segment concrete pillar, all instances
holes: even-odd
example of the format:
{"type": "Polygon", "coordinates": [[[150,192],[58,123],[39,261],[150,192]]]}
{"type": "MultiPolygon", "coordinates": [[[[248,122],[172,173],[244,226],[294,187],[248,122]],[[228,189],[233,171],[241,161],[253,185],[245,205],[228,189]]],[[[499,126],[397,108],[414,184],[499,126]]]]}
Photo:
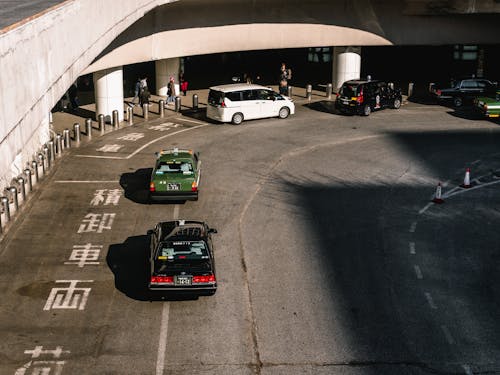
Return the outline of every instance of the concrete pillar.
{"type": "Polygon", "coordinates": [[[176,95],[180,94],[179,93],[179,78],[181,59],[179,58],[169,58],[171,59],[157,60],[155,62],[156,82],[157,95],[162,96],[166,96],[167,94],[169,80],[172,75],[175,81],[176,87],[176,95]]]}
{"type": "Polygon", "coordinates": [[[95,90],[96,106],[96,121],[99,114],[104,114],[105,120],[110,122],[113,110],[117,110],[119,115],[119,121],[123,121],[124,113],[123,72],[122,66],[100,71],[94,73],[93,78],[95,90]]]}
{"type": "Polygon", "coordinates": [[[361,47],[334,47],[333,52],[333,65],[332,78],[333,88],[336,92],[344,82],[352,79],[356,79],[360,78],[361,70],[361,47]]]}

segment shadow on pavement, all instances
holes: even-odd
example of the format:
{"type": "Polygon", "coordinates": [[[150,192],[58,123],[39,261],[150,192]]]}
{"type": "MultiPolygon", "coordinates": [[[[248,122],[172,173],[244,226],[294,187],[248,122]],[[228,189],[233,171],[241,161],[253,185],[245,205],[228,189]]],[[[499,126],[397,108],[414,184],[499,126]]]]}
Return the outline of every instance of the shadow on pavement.
{"type": "Polygon", "coordinates": [[[153,168],[141,168],[132,173],[125,173],[121,175],[120,180],[120,186],[124,189],[125,197],[136,203],[145,204],[149,204],[149,184],[151,175],[153,168]]]}
{"type": "Polygon", "coordinates": [[[196,300],[197,296],[181,294],[165,296],[149,291],[148,286],[148,281],[150,276],[149,267],[149,249],[150,241],[148,235],[142,235],[129,237],[123,243],[110,245],[106,258],[107,265],[114,275],[116,289],[132,299],[140,301],[173,301],[196,300]]]}
{"type": "Polygon", "coordinates": [[[305,104],[303,106],[310,109],[317,111],[326,113],[337,114],[337,112],[335,108],[335,101],[331,100],[323,100],[319,101],[305,104]]]}

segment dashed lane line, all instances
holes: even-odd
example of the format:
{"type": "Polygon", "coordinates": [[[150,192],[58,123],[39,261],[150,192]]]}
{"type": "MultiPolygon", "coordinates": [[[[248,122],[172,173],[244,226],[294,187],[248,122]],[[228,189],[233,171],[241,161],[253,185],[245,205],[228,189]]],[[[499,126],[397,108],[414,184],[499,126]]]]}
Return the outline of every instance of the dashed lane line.
{"type": "Polygon", "coordinates": [[[432,310],[433,309],[437,309],[437,308],[436,304],[435,304],[431,294],[428,292],[426,292],[425,295],[426,298],[428,303],[432,310]]]}
{"type": "Polygon", "coordinates": [[[417,278],[421,280],[422,278],[423,280],[423,275],[421,270],[419,266],[418,265],[414,265],[414,268],[417,278]]]}
{"type": "Polygon", "coordinates": [[[466,375],[473,375],[473,373],[469,365],[462,365],[462,367],[464,370],[466,375]]]}
{"type": "Polygon", "coordinates": [[[441,325],[441,328],[443,332],[448,343],[448,344],[453,345],[455,344],[455,341],[449,330],[447,326],[443,325],[441,325]]]}
{"type": "Polygon", "coordinates": [[[416,249],[415,244],[414,242],[410,242],[409,245],[410,254],[415,255],[416,253],[416,249]]]}
{"type": "Polygon", "coordinates": [[[418,222],[412,222],[411,227],[410,225],[409,231],[410,233],[414,233],[416,231],[417,223],[418,222]]]}

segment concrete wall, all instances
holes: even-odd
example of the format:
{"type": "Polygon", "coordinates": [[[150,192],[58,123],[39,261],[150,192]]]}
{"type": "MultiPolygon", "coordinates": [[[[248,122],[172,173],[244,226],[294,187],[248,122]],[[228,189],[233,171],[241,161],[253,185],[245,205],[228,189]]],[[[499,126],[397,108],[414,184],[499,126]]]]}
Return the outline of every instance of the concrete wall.
{"type": "Polygon", "coordinates": [[[10,183],[11,178],[19,174],[41,145],[49,139],[49,111],[82,72],[120,33],[153,8],[170,0],[120,0],[120,2],[96,0],[69,0],[28,20],[9,27],[0,31],[0,90],[2,94],[0,104],[0,190],[10,183]]]}

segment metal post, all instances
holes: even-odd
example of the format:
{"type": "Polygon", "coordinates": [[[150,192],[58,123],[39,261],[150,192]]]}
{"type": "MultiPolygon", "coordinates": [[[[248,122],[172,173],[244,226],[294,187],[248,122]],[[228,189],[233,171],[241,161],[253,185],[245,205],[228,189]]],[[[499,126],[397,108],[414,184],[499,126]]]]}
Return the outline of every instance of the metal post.
{"type": "Polygon", "coordinates": [[[70,132],[69,129],[65,129],[63,130],[64,148],[70,148],[71,146],[70,132]]]}
{"type": "Polygon", "coordinates": [[[312,85],[310,84],[309,83],[306,87],[306,95],[308,100],[311,100],[312,96],[312,85]]]}
{"type": "Polygon", "coordinates": [[[6,222],[9,222],[11,218],[10,215],[9,199],[7,197],[3,196],[0,199],[5,217],[6,222]]]}
{"type": "Polygon", "coordinates": [[[19,209],[19,204],[17,192],[17,188],[14,186],[13,186],[9,188],[9,191],[14,204],[15,211],[17,212],[19,209]]]}
{"type": "Polygon", "coordinates": [[[47,169],[50,169],[51,165],[49,150],[48,146],[46,145],[44,145],[42,149],[43,151],[44,158],[47,165],[46,164],[47,169]]]}
{"type": "Polygon", "coordinates": [[[193,102],[192,108],[195,110],[198,110],[199,103],[199,99],[197,94],[194,94],[192,98],[193,102]]]}
{"type": "Polygon", "coordinates": [[[42,172],[44,177],[46,173],[45,167],[45,163],[44,160],[45,158],[43,154],[41,153],[38,154],[39,163],[42,167],[42,172]]]}
{"type": "Polygon", "coordinates": [[[128,119],[129,125],[133,125],[133,107],[128,107],[127,109],[128,115],[128,119]]]}
{"type": "Polygon", "coordinates": [[[143,117],[145,121],[148,121],[149,117],[149,107],[147,103],[143,103],[142,107],[143,113],[143,117]]]}
{"type": "Polygon", "coordinates": [[[410,82],[408,85],[408,97],[411,97],[413,94],[414,87],[414,83],[410,82]]]}
{"type": "Polygon", "coordinates": [[[326,95],[329,101],[330,100],[331,100],[333,86],[332,83],[328,83],[326,87],[326,95]]]}
{"type": "Polygon", "coordinates": [[[292,96],[292,86],[288,85],[290,86],[287,86],[287,96],[291,98],[292,96]]]}
{"type": "Polygon", "coordinates": [[[85,121],[85,129],[88,140],[90,140],[92,137],[92,120],[89,118],[88,117],[85,121]]]}
{"type": "Polygon", "coordinates": [[[2,224],[1,213],[1,209],[0,211],[0,236],[2,233],[2,224]]]}
{"type": "Polygon", "coordinates": [[[32,179],[31,173],[31,170],[29,168],[25,168],[27,169],[24,169],[24,173],[27,183],[29,190],[30,194],[33,190],[32,179]]]}
{"type": "Polygon", "coordinates": [[[17,183],[18,183],[20,189],[20,193],[22,198],[22,201],[25,202],[26,200],[26,192],[25,181],[23,177],[21,176],[20,175],[17,179],[17,183]]]}
{"type": "Polygon", "coordinates": [[[159,100],[159,112],[160,118],[163,118],[165,114],[165,101],[163,100],[159,100]]]}
{"type": "Polygon", "coordinates": [[[113,110],[112,113],[112,125],[114,130],[118,129],[119,125],[119,123],[118,110],[113,110]]]}
{"type": "Polygon", "coordinates": [[[32,167],[34,172],[35,178],[35,182],[38,183],[39,181],[38,163],[36,160],[33,160],[32,163],[32,167]]]}
{"type": "Polygon", "coordinates": [[[47,143],[50,153],[50,160],[52,163],[55,159],[55,148],[54,141],[52,140],[48,141],[47,143]]]}
{"type": "Polygon", "coordinates": [[[104,135],[105,129],[105,121],[104,116],[103,114],[99,114],[98,116],[98,120],[99,128],[102,136],[103,133],[104,135]]]}
{"type": "Polygon", "coordinates": [[[56,136],[56,150],[59,157],[62,155],[63,145],[62,138],[61,134],[58,133],[56,136]]]}
{"type": "Polygon", "coordinates": [[[74,139],[76,143],[80,143],[81,139],[80,131],[80,127],[79,123],[74,123],[73,128],[74,135],[74,139]]]}
{"type": "Polygon", "coordinates": [[[175,99],[175,112],[179,112],[181,107],[181,98],[180,96],[176,96],[175,99]]]}

